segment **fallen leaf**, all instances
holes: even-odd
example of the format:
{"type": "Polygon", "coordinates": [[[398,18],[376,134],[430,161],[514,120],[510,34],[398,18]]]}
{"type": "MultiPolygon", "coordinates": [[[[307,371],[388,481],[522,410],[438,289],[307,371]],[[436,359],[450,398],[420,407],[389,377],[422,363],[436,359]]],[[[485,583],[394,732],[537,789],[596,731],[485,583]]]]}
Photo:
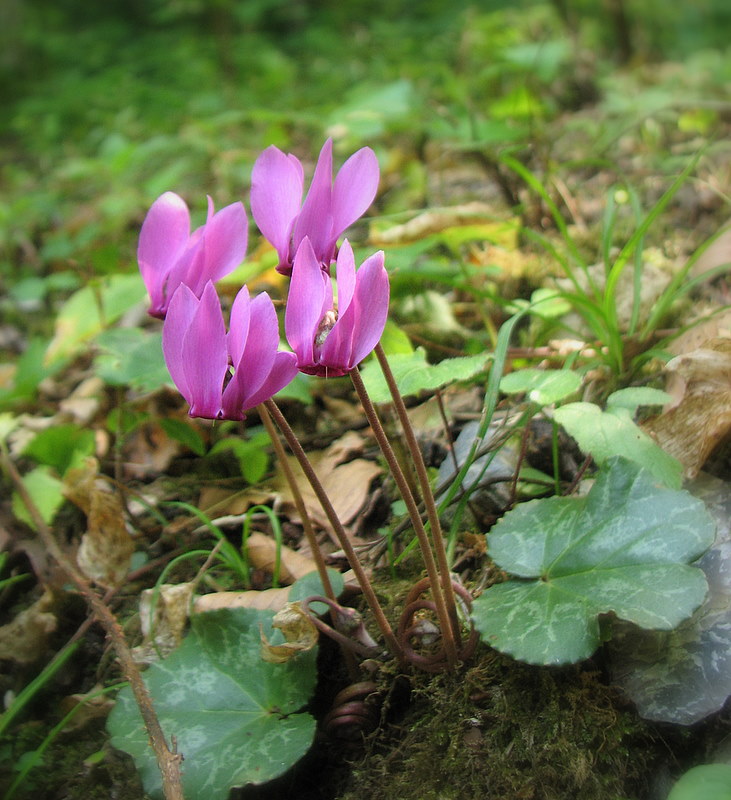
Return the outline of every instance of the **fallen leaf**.
{"type": "Polygon", "coordinates": [[[279,611],[288,601],[291,587],[286,587],[256,591],[230,591],[214,592],[196,597],[194,601],[194,609],[196,613],[221,609],[250,608],[261,610],[279,611]]]}
{"type": "Polygon", "coordinates": [[[122,500],[119,496],[99,474],[97,461],[93,458],[87,458],[83,467],[69,470],[64,481],[64,495],[87,515],[87,532],[83,535],[77,555],[78,566],[90,579],[103,586],[116,586],[121,584],[129,570],[130,561],[136,546],[127,528],[122,500]]]}
{"type": "Polygon", "coordinates": [[[672,359],[666,366],[670,376],[666,390],[676,399],[660,415],[644,423],[642,428],[655,439],[663,449],[683,464],[685,477],[691,479],[696,476],[713,450],[731,431],[731,338],[718,338],[706,342],[704,346],[685,355],[672,359]]]}
{"type": "MultiPolygon", "coordinates": [[[[253,532],[248,537],[246,545],[249,562],[254,568],[261,569],[268,573],[273,574],[277,550],[277,544],[275,540],[263,533],[253,532]]],[[[304,556],[283,544],[280,549],[280,568],[279,579],[284,583],[292,583],[316,569],[315,562],[310,558],[304,556]]]]}
{"type": "Polygon", "coordinates": [[[19,664],[31,664],[38,661],[46,655],[49,635],[57,629],[57,618],[51,610],[56,602],[53,593],[45,592],[33,605],[17,614],[13,620],[0,628],[0,659],[13,661],[19,664]]]}
{"type": "Polygon", "coordinates": [[[140,623],[144,639],[141,645],[133,649],[134,658],[137,663],[150,664],[166,656],[180,645],[188,618],[192,595],[196,584],[192,582],[177,584],[163,584],[153,589],[147,589],[142,592],[139,605],[140,623]]]}
{"type": "Polygon", "coordinates": [[[311,618],[303,610],[300,603],[288,603],[274,616],[272,627],[281,630],[285,638],[285,643],[272,645],[261,630],[261,658],[268,663],[286,663],[300,653],[310,650],[318,643],[318,631],[311,618]]]}

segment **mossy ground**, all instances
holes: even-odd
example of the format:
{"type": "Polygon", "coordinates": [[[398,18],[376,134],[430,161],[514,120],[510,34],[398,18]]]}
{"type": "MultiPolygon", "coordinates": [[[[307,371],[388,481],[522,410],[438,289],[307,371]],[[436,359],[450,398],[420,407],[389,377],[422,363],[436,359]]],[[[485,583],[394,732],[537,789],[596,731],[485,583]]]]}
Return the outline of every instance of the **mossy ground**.
{"type": "Polygon", "coordinates": [[[371,796],[384,800],[459,800],[472,797],[523,800],[563,800],[580,797],[584,800],[612,800],[648,797],[649,778],[658,759],[657,735],[630,710],[622,707],[621,699],[602,681],[600,673],[585,666],[560,669],[530,667],[484,651],[471,667],[458,675],[416,676],[413,680],[410,700],[402,715],[369,739],[364,757],[356,765],[340,800],[360,800],[371,796]]]}

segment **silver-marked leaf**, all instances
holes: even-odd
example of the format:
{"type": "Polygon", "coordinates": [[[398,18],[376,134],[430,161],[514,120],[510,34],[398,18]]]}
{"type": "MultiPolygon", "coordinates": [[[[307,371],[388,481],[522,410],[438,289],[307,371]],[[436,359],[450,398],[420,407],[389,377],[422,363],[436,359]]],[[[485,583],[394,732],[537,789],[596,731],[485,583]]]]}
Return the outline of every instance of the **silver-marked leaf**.
{"type": "MultiPolygon", "coordinates": [[[[296,713],[308,702],[316,680],[315,662],[316,648],[284,664],[269,664],[260,659],[260,626],[269,640],[276,636],[271,629],[272,612],[249,609],[224,610],[207,612],[193,617],[192,630],[179,649],[163,661],[150,666],[144,677],[168,742],[174,736],[184,759],[182,770],[185,797],[225,800],[231,787],[268,781],[283,773],[309,749],[315,733],[315,720],[307,713],[296,713]]],[[[121,691],[108,722],[112,745],[133,755],[148,795],[162,797],[161,778],[139,712],[128,687],[121,691]]]]}
{"type": "Polygon", "coordinates": [[[678,489],[682,481],[682,466],[679,461],[667,453],[646,433],[634,423],[630,410],[622,405],[621,398],[604,411],[593,403],[583,402],[571,403],[555,410],[554,417],[578,443],[583,451],[592,455],[596,463],[601,464],[611,457],[621,456],[631,460],[648,470],[666,485],[678,489]]]}
{"type": "Polygon", "coordinates": [[[617,624],[610,647],[611,670],[613,678],[627,693],[636,705],[641,716],[650,719],[686,725],[694,724],[722,707],[731,693],[731,495],[727,482],[702,474],[688,487],[692,493],[703,500],[706,507],[717,523],[716,539],[712,546],[697,562],[697,566],[704,571],[709,585],[709,593],[703,605],[677,628],[671,631],[647,631],[626,623],[617,624]]]}
{"type": "Polygon", "coordinates": [[[590,656],[600,643],[599,615],[609,613],[647,628],[670,631],[691,615],[704,599],[708,587],[702,570],[687,565],[712,543],[715,524],[702,503],[687,493],[658,486],[650,474],[628,460],[617,458],[609,460],[586,497],[553,497],[520,504],[494,527],[488,536],[488,552],[498,566],[519,578],[488,588],[473,604],[473,619],[485,643],[528,663],[551,664],[571,663],[590,656]]]}

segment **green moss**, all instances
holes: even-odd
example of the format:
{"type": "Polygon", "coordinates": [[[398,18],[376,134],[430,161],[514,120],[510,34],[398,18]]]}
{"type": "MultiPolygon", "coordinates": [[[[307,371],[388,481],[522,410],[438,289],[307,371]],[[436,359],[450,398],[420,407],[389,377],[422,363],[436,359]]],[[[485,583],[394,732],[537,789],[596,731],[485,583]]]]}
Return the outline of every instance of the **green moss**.
{"type": "Polygon", "coordinates": [[[593,673],[577,667],[558,670],[530,667],[489,652],[474,666],[458,676],[415,676],[409,707],[402,718],[368,741],[367,755],[358,763],[340,800],[357,800],[371,796],[386,800],[448,800],[469,797],[538,800],[564,800],[568,797],[580,797],[584,800],[614,800],[644,796],[652,751],[650,730],[632,713],[618,708],[614,693],[593,673]]]}

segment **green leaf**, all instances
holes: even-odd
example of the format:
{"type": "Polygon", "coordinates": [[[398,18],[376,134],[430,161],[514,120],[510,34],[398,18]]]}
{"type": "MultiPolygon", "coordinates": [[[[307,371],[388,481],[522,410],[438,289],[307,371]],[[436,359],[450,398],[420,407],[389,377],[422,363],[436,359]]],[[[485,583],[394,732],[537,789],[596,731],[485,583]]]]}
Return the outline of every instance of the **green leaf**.
{"type": "Polygon", "coordinates": [[[671,790],[667,800],[731,800],[731,765],[719,763],[694,767],[684,774],[676,783],[671,790]]]}
{"type": "Polygon", "coordinates": [[[194,453],[199,456],[205,455],[206,447],[204,440],[199,430],[192,425],[182,420],[170,418],[161,418],[159,421],[161,426],[168,436],[184,445],[194,453]]]}
{"type": "MultiPolygon", "coordinates": [[[[303,653],[287,663],[275,665],[263,661],[260,656],[260,626],[267,639],[282,637],[271,629],[272,612],[247,609],[210,611],[193,617],[191,632],[180,647],[162,662],[151,665],[144,677],[168,742],[173,735],[184,758],[183,781],[185,797],[225,800],[231,787],[263,783],[283,773],[309,750],[315,731],[315,720],[307,713],[296,713],[308,702],[316,683],[316,650],[303,653]]],[[[162,797],[161,780],[156,761],[129,686],[121,691],[108,722],[112,745],[134,757],[146,791],[156,797],[162,797]]]]}
{"type": "Polygon", "coordinates": [[[633,414],[640,406],[653,406],[664,405],[672,401],[671,396],[664,391],[650,387],[629,387],[617,391],[611,394],[607,399],[607,406],[612,408],[619,407],[623,407],[633,414]]]}
{"type": "MultiPolygon", "coordinates": [[[[289,593],[289,602],[298,602],[314,595],[326,595],[318,571],[314,571],[298,579],[292,586],[289,593]]],[[[333,591],[336,597],[340,596],[344,588],[344,580],[341,572],[327,567],[327,571],[333,591]]],[[[309,607],[313,612],[321,615],[327,613],[329,608],[325,603],[315,602],[309,607]]]]}
{"type": "Polygon", "coordinates": [[[64,475],[69,468],[79,466],[85,457],[93,454],[95,449],[95,438],[93,430],[81,429],[73,424],[64,424],[52,427],[38,433],[23,450],[23,454],[32,458],[38,462],[53,467],[60,476],[64,475]]]}
{"type": "Polygon", "coordinates": [[[96,357],[94,366],[97,373],[107,384],[116,386],[123,385],[129,386],[143,392],[153,391],[165,384],[171,384],[171,379],[162,354],[162,336],[160,330],[150,333],[134,328],[117,328],[100,333],[95,341],[104,351],[96,357]]]}
{"type": "Polygon", "coordinates": [[[269,463],[268,446],[270,442],[269,436],[264,432],[260,432],[245,440],[237,437],[230,437],[218,441],[210,451],[212,455],[224,451],[232,451],[238,460],[242,475],[248,483],[254,484],[261,480],[266,473],[269,463]]]}
{"type": "Polygon", "coordinates": [[[583,451],[591,454],[599,465],[614,456],[621,456],[635,462],[649,471],[659,480],[671,488],[680,488],[682,480],[682,464],[661,449],[655,441],[634,423],[630,411],[620,405],[613,405],[603,412],[595,403],[577,402],[556,409],[554,417],[577,441],[583,451]]]}
{"type": "Polygon", "coordinates": [[[578,373],[567,370],[545,370],[528,368],[511,373],[501,378],[500,389],[507,394],[513,394],[526,392],[531,401],[543,406],[555,403],[576,392],[580,388],[582,380],[578,373]]]}
{"type": "Polygon", "coordinates": [[[89,340],[118,319],[122,314],[141,301],[145,296],[146,291],[140,275],[136,272],[129,275],[114,275],[98,281],[93,285],[86,286],[74,293],[61,308],[56,318],[55,332],[46,354],[46,362],[50,364],[74,355],[89,340]]]}
{"type": "MultiPolygon", "coordinates": [[[[32,500],[37,507],[46,523],[51,523],[57,511],[64,501],[62,482],[52,474],[50,468],[46,466],[41,466],[23,475],[23,483],[32,500]]],[[[15,516],[35,529],[35,526],[23,501],[15,491],[12,498],[12,509],[15,516]]]]}
{"type": "MultiPolygon", "coordinates": [[[[416,394],[421,391],[434,389],[456,380],[466,380],[484,370],[487,357],[483,354],[472,356],[446,359],[435,365],[430,365],[426,360],[425,350],[418,348],[411,354],[397,354],[389,357],[389,364],[395,376],[399,389],[404,396],[416,394]]],[[[386,382],[376,362],[370,362],[362,369],[362,377],[372,401],[376,403],[390,402],[391,398],[386,382]]]]}
{"type": "Polygon", "coordinates": [[[715,524],[701,502],[685,492],[658,487],[652,476],[630,461],[618,457],[609,461],[586,497],[554,497],[522,503],[506,515],[488,534],[489,554],[499,567],[518,578],[490,587],[473,604],[473,619],[485,643],[528,663],[549,664],[571,663],[589,657],[600,644],[599,615],[610,613],[646,628],[669,630],[691,615],[704,599],[708,585],[702,570],[687,565],[713,542],[715,524]]]}

